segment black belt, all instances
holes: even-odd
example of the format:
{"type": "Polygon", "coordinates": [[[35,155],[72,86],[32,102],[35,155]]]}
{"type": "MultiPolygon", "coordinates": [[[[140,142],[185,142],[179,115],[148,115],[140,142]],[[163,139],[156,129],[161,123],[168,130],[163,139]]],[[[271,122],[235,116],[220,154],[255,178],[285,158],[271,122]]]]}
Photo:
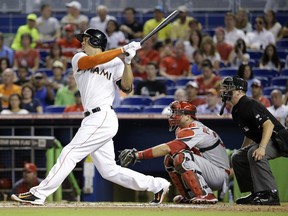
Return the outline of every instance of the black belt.
{"type": "Polygon", "coordinates": [[[216,143],[215,143],[211,146],[204,148],[199,149],[200,152],[202,153],[206,151],[208,151],[217,147],[221,142],[221,141],[219,138],[216,143]]]}
{"type": "MultiPolygon", "coordinates": [[[[101,111],[101,108],[99,107],[95,107],[97,108],[93,108],[90,113],[89,111],[84,112],[84,116],[86,117],[93,113],[95,113],[101,111]]],[[[111,107],[110,105],[111,109],[113,109],[112,105],[111,107]]]]}

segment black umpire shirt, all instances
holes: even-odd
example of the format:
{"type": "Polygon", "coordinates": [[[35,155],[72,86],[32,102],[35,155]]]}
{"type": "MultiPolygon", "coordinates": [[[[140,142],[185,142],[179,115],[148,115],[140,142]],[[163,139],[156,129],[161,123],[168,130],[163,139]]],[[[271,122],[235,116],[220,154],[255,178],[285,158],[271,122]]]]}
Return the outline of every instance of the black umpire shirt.
{"type": "Polygon", "coordinates": [[[233,119],[242,130],[244,132],[245,136],[257,143],[259,144],[261,142],[263,129],[262,125],[266,120],[270,119],[273,124],[274,124],[274,128],[273,131],[277,132],[284,128],[281,124],[266,108],[266,107],[257,101],[253,99],[248,97],[245,94],[239,101],[234,107],[233,105],[232,113],[232,117],[233,119]]]}

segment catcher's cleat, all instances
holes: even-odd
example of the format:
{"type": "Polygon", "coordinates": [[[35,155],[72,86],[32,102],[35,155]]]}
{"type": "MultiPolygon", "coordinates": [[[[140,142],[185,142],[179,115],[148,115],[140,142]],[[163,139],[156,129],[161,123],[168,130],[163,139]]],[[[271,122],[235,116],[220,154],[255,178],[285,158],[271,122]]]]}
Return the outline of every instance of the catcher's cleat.
{"type": "Polygon", "coordinates": [[[190,200],[190,203],[193,204],[215,204],[219,201],[218,200],[214,195],[215,194],[210,193],[209,194],[202,196],[195,197],[190,200]]]}
{"type": "Polygon", "coordinates": [[[154,194],[154,198],[152,201],[151,200],[149,204],[152,205],[157,205],[162,203],[168,192],[169,191],[170,183],[164,187],[158,192],[154,194]]]}
{"type": "Polygon", "coordinates": [[[176,204],[190,204],[190,199],[187,198],[182,196],[183,195],[178,195],[173,198],[173,202],[176,204]]]}
{"type": "Polygon", "coordinates": [[[29,192],[25,192],[27,193],[13,194],[11,195],[11,199],[18,202],[26,204],[40,205],[44,205],[44,200],[41,199],[35,196],[31,193],[29,192]]]}

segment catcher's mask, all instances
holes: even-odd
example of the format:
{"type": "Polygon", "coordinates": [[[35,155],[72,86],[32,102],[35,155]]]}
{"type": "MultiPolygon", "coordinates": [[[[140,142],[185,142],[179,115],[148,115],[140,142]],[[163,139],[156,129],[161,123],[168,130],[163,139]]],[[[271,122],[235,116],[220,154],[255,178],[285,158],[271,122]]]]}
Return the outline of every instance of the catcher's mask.
{"type": "Polygon", "coordinates": [[[241,90],[245,92],[247,91],[247,82],[243,79],[237,76],[232,77],[228,76],[223,79],[220,92],[221,92],[221,97],[223,102],[229,101],[232,99],[233,91],[236,90],[241,90]]]}
{"type": "Polygon", "coordinates": [[[196,107],[191,103],[187,101],[180,102],[178,101],[174,101],[169,105],[170,107],[170,114],[168,119],[169,125],[169,131],[172,131],[177,128],[181,119],[182,119],[182,115],[190,115],[193,119],[197,120],[196,115],[196,111],[197,113],[196,107]]]}

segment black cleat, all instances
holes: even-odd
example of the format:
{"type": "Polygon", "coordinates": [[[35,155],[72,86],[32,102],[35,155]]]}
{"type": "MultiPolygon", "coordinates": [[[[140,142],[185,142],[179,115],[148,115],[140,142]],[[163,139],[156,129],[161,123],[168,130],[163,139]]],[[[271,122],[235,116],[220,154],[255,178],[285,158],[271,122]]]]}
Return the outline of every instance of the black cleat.
{"type": "Polygon", "coordinates": [[[158,192],[154,194],[154,198],[152,201],[151,200],[149,204],[152,205],[157,205],[162,203],[168,192],[169,191],[170,183],[168,185],[163,188],[158,192]]]}
{"type": "Polygon", "coordinates": [[[248,205],[251,204],[251,203],[256,196],[256,194],[252,193],[248,195],[240,198],[236,200],[236,204],[248,205]]]}
{"type": "Polygon", "coordinates": [[[271,191],[265,191],[257,193],[257,196],[252,200],[251,205],[280,205],[279,196],[278,197],[278,192],[277,190],[273,190],[271,191]]]}

